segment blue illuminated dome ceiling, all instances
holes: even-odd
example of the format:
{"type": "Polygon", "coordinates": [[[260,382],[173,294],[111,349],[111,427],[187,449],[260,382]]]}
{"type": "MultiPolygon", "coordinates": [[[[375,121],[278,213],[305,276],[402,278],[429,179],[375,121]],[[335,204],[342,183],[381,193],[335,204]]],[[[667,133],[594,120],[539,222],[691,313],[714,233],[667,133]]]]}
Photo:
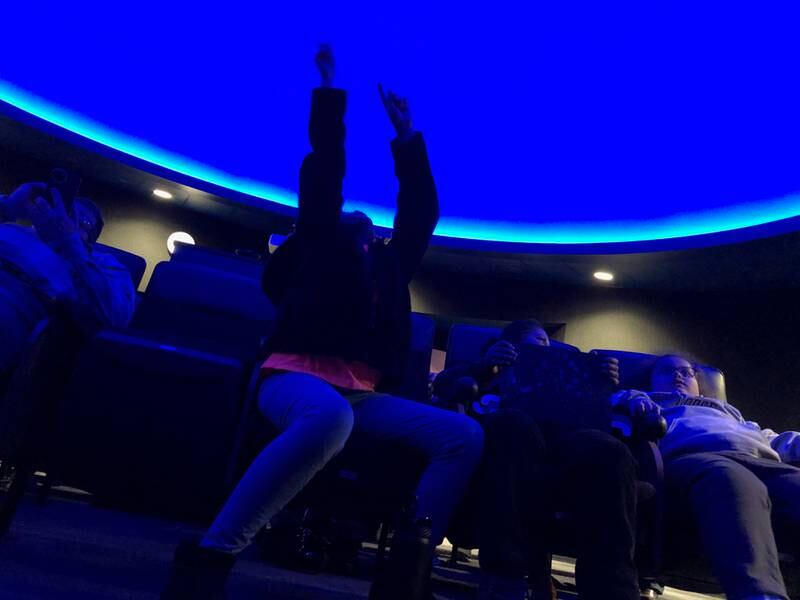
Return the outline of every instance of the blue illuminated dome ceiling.
{"type": "Polygon", "coordinates": [[[375,90],[379,81],[409,98],[417,127],[424,132],[441,197],[442,218],[436,233],[446,239],[557,245],[562,253],[590,244],[651,243],[687,245],[687,238],[775,226],[795,229],[800,212],[800,169],[797,14],[790,3],[696,3],[611,2],[480,4],[434,3],[410,0],[401,5],[374,3],[230,3],[209,8],[179,3],[137,3],[135,12],[109,15],[93,7],[58,4],[44,17],[39,6],[18,2],[4,10],[3,56],[0,60],[0,96],[6,111],[80,135],[89,144],[163,173],[164,168],[198,188],[208,184],[239,199],[294,206],[298,167],[306,151],[309,90],[318,82],[312,59],[319,41],[331,42],[337,57],[337,85],[348,89],[346,206],[367,211],[380,226],[391,225],[396,187],[388,142],[392,133],[375,90]]]}

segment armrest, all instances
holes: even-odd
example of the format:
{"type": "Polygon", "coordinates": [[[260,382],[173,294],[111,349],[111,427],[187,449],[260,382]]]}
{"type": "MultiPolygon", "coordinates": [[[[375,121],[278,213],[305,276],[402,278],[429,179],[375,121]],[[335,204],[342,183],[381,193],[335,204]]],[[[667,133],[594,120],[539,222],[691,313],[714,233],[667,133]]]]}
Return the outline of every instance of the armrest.
{"type": "Polygon", "coordinates": [[[470,376],[465,376],[458,379],[454,385],[451,397],[444,399],[447,407],[462,414],[472,414],[472,404],[480,397],[480,386],[474,377],[470,376]]]}
{"type": "Polygon", "coordinates": [[[666,421],[662,415],[650,414],[640,417],[632,418],[626,415],[613,413],[612,422],[612,428],[624,438],[628,438],[650,442],[656,442],[662,438],[666,433],[667,429],[667,425],[666,421]]]}
{"type": "Polygon", "coordinates": [[[634,425],[633,429],[634,435],[644,440],[651,442],[655,442],[663,438],[667,431],[667,423],[665,418],[661,414],[650,414],[634,419],[634,425]]]}
{"type": "Polygon", "coordinates": [[[437,404],[442,408],[449,410],[455,410],[464,414],[480,394],[480,387],[476,379],[470,375],[466,375],[454,380],[448,378],[445,384],[441,384],[441,380],[434,380],[434,389],[438,391],[436,395],[438,400],[437,404]]]}
{"type": "Polygon", "coordinates": [[[658,445],[654,442],[640,438],[629,441],[628,445],[638,464],[638,479],[653,484],[657,489],[661,489],[663,485],[664,473],[663,460],[658,445]]]}
{"type": "Polygon", "coordinates": [[[636,561],[640,579],[656,579],[661,575],[663,559],[664,513],[664,469],[662,456],[656,443],[639,438],[629,440],[628,445],[637,463],[637,491],[638,495],[637,518],[636,561]]]}

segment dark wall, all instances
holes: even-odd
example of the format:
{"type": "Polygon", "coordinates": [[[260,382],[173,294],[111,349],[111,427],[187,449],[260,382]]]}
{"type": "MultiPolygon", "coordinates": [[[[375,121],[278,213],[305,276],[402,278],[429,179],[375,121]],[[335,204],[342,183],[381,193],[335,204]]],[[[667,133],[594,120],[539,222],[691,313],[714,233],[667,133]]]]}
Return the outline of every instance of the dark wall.
{"type": "Polygon", "coordinates": [[[609,348],[655,353],[687,352],[697,359],[719,367],[725,372],[730,400],[742,410],[747,418],[776,429],[800,429],[800,364],[797,347],[800,340],[800,290],[773,290],[761,292],[687,293],[662,293],[604,287],[568,288],[543,287],[520,281],[482,278],[422,270],[412,285],[414,310],[469,318],[510,320],[532,316],[545,322],[566,322],[564,341],[584,349],[609,348]]]}
{"type": "Polygon", "coordinates": [[[249,249],[266,252],[268,232],[247,228],[191,210],[173,206],[164,201],[125,195],[111,195],[96,193],[92,197],[102,209],[106,223],[100,242],[136,253],[147,259],[147,270],[140,286],[142,290],[146,287],[153,269],[158,262],[169,260],[167,237],[176,230],[191,233],[197,245],[233,252],[238,249],[249,249]]]}

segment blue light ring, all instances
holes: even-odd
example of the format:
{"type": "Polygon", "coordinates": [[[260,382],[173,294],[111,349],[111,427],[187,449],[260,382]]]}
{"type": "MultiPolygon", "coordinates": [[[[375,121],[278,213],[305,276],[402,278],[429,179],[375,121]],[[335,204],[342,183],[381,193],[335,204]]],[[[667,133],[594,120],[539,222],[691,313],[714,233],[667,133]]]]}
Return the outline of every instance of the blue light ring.
{"type": "MultiPolygon", "coordinates": [[[[442,245],[519,252],[586,254],[635,252],[694,247],[737,242],[795,230],[800,226],[800,195],[795,194],[776,199],[678,215],[643,222],[611,221],[599,223],[573,222],[551,223],[527,223],[464,219],[444,216],[437,227],[435,242],[442,245]]],[[[284,214],[296,211],[296,196],[294,192],[251,179],[236,176],[153,145],[146,141],[121,133],[66,108],[54,104],[0,79],[0,112],[81,146],[141,169],[223,197],[231,197],[257,209],[267,207],[284,214]]],[[[361,201],[347,200],[345,206],[349,210],[361,210],[369,214],[379,228],[391,228],[394,209],[361,201]]]]}

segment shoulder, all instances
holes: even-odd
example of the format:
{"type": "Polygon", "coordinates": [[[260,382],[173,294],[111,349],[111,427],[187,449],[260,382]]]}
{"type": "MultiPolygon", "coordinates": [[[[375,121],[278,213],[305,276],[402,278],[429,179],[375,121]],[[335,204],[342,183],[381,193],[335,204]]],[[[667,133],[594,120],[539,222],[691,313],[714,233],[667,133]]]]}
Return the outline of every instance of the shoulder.
{"type": "Polygon", "coordinates": [[[113,254],[94,247],[89,254],[92,260],[96,264],[105,268],[126,270],[126,268],[113,254]]]}

